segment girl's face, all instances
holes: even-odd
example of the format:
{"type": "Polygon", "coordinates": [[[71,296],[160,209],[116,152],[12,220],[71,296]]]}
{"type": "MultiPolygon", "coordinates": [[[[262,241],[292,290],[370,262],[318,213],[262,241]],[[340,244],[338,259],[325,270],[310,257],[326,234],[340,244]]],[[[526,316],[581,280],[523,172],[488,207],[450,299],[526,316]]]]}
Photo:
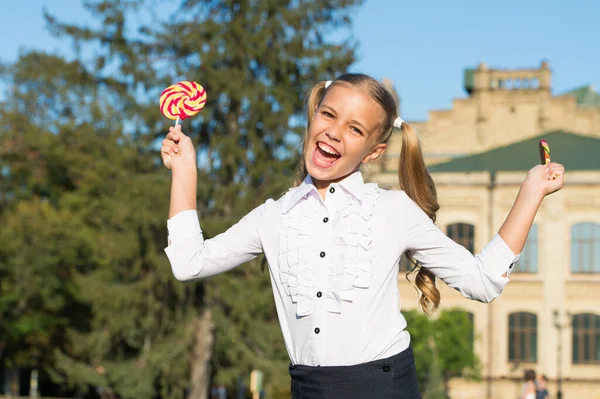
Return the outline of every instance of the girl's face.
{"type": "Polygon", "coordinates": [[[322,182],[326,186],[331,182],[338,181],[355,171],[362,163],[366,163],[379,157],[385,150],[387,144],[378,141],[381,136],[385,117],[385,113],[381,106],[372,98],[358,89],[339,81],[330,87],[318,108],[308,130],[304,158],[307,171],[313,179],[322,182]]]}

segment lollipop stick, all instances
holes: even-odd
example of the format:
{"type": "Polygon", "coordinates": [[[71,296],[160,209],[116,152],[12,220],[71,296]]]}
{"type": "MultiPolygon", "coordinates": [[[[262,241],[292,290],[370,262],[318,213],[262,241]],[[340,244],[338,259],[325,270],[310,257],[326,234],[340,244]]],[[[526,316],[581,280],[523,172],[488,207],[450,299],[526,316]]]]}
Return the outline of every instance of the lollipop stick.
{"type": "Polygon", "coordinates": [[[179,123],[179,116],[177,116],[176,123],[175,122],[175,127],[177,127],[179,123]]]}

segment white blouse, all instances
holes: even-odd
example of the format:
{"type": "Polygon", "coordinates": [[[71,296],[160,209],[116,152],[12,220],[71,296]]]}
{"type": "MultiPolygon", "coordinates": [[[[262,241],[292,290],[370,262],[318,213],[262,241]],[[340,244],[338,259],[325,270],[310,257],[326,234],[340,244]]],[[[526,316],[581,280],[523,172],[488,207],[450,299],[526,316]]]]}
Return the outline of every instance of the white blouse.
{"type": "Polygon", "coordinates": [[[227,231],[204,241],[196,210],[187,210],[179,213],[168,221],[169,245],[165,250],[171,264],[174,276],[181,281],[205,278],[227,271],[264,253],[268,262],[275,302],[287,350],[292,363],[316,366],[352,365],[390,357],[408,348],[410,339],[405,320],[400,311],[398,279],[400,257],[406,251],[443,281],[468,298],[488,303],[499,295],[507,283],[513,265],[520,256],[513,253],[499,235],[495,235],[488,245],[476,256],[446,236],[405,192],[382,190],[375,184],[365,184],[360,172],[355,172],[342,181],[329,186],[325,200],[321,198],[309,175],[300,186],[291,189],[278,200],[270,199],[249,213],[227,231]]]}

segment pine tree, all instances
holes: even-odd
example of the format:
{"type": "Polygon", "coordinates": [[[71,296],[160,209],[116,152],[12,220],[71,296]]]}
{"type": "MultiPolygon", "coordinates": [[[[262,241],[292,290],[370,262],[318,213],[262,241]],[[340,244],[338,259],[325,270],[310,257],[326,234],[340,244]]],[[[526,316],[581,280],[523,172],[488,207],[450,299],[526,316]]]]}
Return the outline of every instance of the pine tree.
{"type": "Polygon", "coordinates": [[[15,350],[2,362],[14,364],[20,353],[29,357],[31,363],[18,362],[17,366],[41,367],[56,380],[85,390],[92,387],[115,391],[123,397],[154,397],[158,386],[163,397],[182,397],[187,386],[188,366],[176,360],[187,355],[190,332],[188,327],[196,294],[193,287],[182,287],[174,282],[165,264],[161,245],[166,241],[164,221],[156,217],[154,209],[167,207],[168,177],[160,168],[155,156],[121,130],[120,112],[111,102],[112,89],[99,87],[84,65],[77,62],[70,63],[52,55],[29,53],[19,59],[10,72],[11,95],[2,117],[3,179],[2,222],[9,228],[2,230],[1,272],[14,279],[3,298],[20,296],[28,313],[16,318],[12,325],[32,325],[31,318],[40,313],[45,323],[33,323],[34,338],[47,337],[32,342],[32,333],[22,328],[12,335],[15,350]]]}
{"type": "MultiPolygon", "coordinates": [[[[82,262],[85,256],[86,238],[79,234],[80,222],[72,211],[58,207],[59,192],[70,190],[71,182],[63,173],[60,157],[59,138],[56,134],[60,117],[65,116],[60,107],[66,104],[66,91],[58,89],[57,82],[61,77],[78,75],[80,70],[78,63],[68,63],[56,57],[35,53],[22,55],[16,64],[5,69],[1,79],[8,87],[6,99],[0,106],[0,226],[0,344],[0,366],[19,368],[50,367],[52,348],[62,348],[65,344],[63,329],[77,322],[74,312],[84,315],[86,310],[80,306],[77,291],[72,280],[74,266],[82,262]]],[[[78,97],[77,87],[72,87],[71,98],[78,97]]]]}
{"type": "MultiPolygon", "coordinates": [[[[47,241],[58,243],[47,274],[59,269],[67,274],[58,286],[66,292],[67,305],[52,311],[63,317],[61,327],[68,327],[60,345],[46,345],[47,371],[57,381],[83,389],[95,387],[123,398],[181,398],[187,390],[207,392],[207,380],[193,381],[189,375],[198,369],[208,377],[207,357],[198,360],[193,354],[211,351],[214,380],[233,387],[238,376],[247,376],[252,368],[262,368],[272,389],[287,387],[287,358],[274,308],[268,273],[261,271],[260,260],[205,282],[183,284],[174,280],[162,249],[166,243],[165,219],[168,207],[169,174],[160,164],[156,143],[167,131],[168,122],[159,113],[157,103],[161,89],[179,80],[196,80],[208,90],[209,102],[201,114],[184,124],[184,130],[195,139],[200,157],[198,202],[205,238],[217,235],[267,198],[280,195],[289,185],[299,151],[304,95],[314,82],[335,77],[354,62],[354,42],[331,43],[330,33],[349,25],[349,16],[360,0],[300,1],[182,1],[174,14],[140,25],[137,17],[156,3],[152,1],[105,0],[84,2],[99,24],[80,26],[65,24],[46,14],[51,32],[72,40],[80,61],[70,63],[53,56],[33,53],[30,60],[21,59],[12,74],[16,101],[9,117],[3,114],[1,123],[11,125],[4,137],[24,159],[15,158],[6,164],[11,185],[2,222],[20,205],[28,213],[26,204],[48,209],[44,220],[56,220],[59,227],[46,233],[47,241]],[[199,325],[209,332],[214,323],[214,339],[199,343],[199,325]],[[26,140],[18,141],[23,118],[32,126],[26,140]],[[21,175],[30,180],[24,188],[16,183],[21,175]]],[[[38,232],[23,231],[14,241],[13,251],[0,254],[3,270],[16,271],[16,254],[28,247],[27,236],[38,232]]]]}

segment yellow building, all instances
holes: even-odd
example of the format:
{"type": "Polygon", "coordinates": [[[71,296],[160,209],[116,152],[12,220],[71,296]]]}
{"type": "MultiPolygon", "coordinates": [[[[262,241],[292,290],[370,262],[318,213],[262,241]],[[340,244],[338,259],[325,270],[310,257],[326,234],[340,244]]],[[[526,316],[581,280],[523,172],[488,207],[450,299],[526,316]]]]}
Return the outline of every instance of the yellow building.
{"type": "MultiPolygon", "coordinates": [[[[564,398],[600,398],[600,95],[591,87],[585,87],[560,95],[551,95],[551,71],[544,61],[539,69],[519,70],[497,70],[481,65],[476,69],[465,71],[464,81],[468,97],[454,100],[452,109],[430,112],[427,122],[413,122],[420,134],[427,163],[436,183],[441,207],[437,224],[455,240],[474,252],[480,251],[498,230],[509,211],[527,171],[539,161],[538,142],[541,138],[548,140],[552,159],[566,166],[565,185],[563,190],[546,198],[537,215],[522,256],[503,294],[489,305],[468,300],[442,283],[438,284],[442,293],[442,308],[462,308],[473,316],[475,332],[475,349],[482,363],[482,381],[476,383],[455,378],[450,385],[452,398],[519,398],[523,370],[529,368],[549,377],[551,398],[561,389],[564,398]]],[[[370,179],[385,187],[397,188],[397,162],[401,140],[393,137],[386,157],[372,172],[370,179]]],[[[415,308],[417,303],[410,298],[414,290],[401,273],[398,279],[405,309],[415,308]]]]}

